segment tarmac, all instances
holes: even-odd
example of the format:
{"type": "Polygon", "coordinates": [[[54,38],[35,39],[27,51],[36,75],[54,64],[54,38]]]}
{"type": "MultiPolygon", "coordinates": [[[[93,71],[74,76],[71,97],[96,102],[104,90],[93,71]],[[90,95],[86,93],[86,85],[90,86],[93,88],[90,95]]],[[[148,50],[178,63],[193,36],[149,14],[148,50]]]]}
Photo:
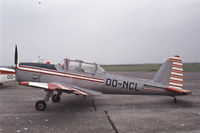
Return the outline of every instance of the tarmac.
{"type": "MultiPolygon", "coordinates": [[[[163,96],[117,95],[109,95],[91,96],[84,99],[83,97],[70,94],[63,94],[61,103],[57,103],[49,102],[47,108],[44,112],[39,112],[34,109],[35,102],[44,98],[45,94],[42,90],[35,88],[20,86],[14,83],[10,83],[0,88],[0,133],[148,133],[200,133],[200,72],[186,72],[184,75],[184,88],[192,91],[192,95],[188,96],[183,96],[177,97],[177,104],[173,103],[173,97],[163,96]]],[[[144,78],[152,79],[155,74],[154,72],[112,72],[118,74],[144,78]]]]}

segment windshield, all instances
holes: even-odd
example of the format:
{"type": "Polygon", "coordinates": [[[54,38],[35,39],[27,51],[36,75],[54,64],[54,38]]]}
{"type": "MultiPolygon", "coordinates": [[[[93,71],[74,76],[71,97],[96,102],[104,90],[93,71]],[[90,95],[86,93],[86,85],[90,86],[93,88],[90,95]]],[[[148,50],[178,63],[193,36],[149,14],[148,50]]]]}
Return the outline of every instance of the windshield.
{"type": "Polygon", "coordinates": [[[69,61],[69,59],[67,63],[68,67],[67,65],[68,70],[75,71],[80,71],[80,62],[74,61],[69,61]]]}
{"type": "Polygon", "coordinates": [[[96,68],[95,64],[91,64],[83,62],[81,66],[81,71],[85,73],[95,74],[94,73],[96,72],[96,68]]]}
{"type": "Polygon", "coordinates": [[[95,63],[90,63],[84,62],[80,60],[72,60],[65,58],[65,59],[61,61],[61,62],[56,65],[56,67],[58,70],[67,71],[71,71],[84,73],[89,74],[94,74],[98,73],[98,74],[107,72],[101,67],[95,63]]]}
{"type": "Polygon", "coordinates": [[[67,68],[66,59],[62,60],[61,62],[56,65],[56,68],[59,70],[66,70],[67,68]]]}
{"type": "Polygon", "coordinates": [[[103,68],[98,65],[97,64],[97,69],[96,73],[106,73],[106,72],[103,68]]]}

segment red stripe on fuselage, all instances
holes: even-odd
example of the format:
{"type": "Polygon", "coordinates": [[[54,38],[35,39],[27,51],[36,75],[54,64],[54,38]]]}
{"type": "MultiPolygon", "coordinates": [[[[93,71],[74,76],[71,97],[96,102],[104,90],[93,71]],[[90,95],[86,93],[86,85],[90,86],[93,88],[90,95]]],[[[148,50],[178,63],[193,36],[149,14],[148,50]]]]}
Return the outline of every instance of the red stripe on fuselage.
{"type": "Polygon", "coordinates": [[[104,79],[101,79],[90,77],[80,75],[65,73],[56,71],[44,69],[42,69],[31,67],[29,67],[25,66],[27,67],[21,66],[17,67],[17,69],[23,71],[34,72],[46,74],[51,75],[63,77],[73,78],[78,79],[91,81],[96,82],[104,83],[104,79]],[[20,67],[25,68],[35,69],[36,70],[40,70],[40,72],[29,70],[24,70],[20,69],[20,67]],[[45,72],[41,72],[41,70],[44,71],[52,72],[57,73],[58,73],[58,74],[54,74],[45,72]],[[57,75],[59,74],[67,74],[67,75],[57,75]],[[94,81],[96,80],[103,80],[101,81],[94,81]],[[70,77],[72,76],[78,76],[76,77],[70,77]],[[85,78],[90,78],[88,79],[83,79],[85,78]],[[68,74],[70,76],[67,76],[68,74]]]}
{"type": "Polygon", "coordinates": [[[147,87],[143,87],[143,89],[148,90],[160,92],[164,92],[164,91],[160,89],[156,89],[147,87]]]}
{"type": "Polygon", "coordinates": [[[59,72],[55,70],[44,69],[32,67],[26,66],[27,67],[19,65],[19,67],[25,68],[29,68],[39,70],[41,71],[42,70],[46,71],[59,73],[62,74],[68,74],[69,75],[82,77],[86,78],[90,78],[98,80],[103,80],[105,79],[100,79],[91,77],[83,76],[84,75],[79,75],[67,73],[59,72]]]}
{"type": "Polygon", "coordinates": [[[15,72],[8,71],[2,70],[0,70],[0,74],[15,74],[15,72]]]}

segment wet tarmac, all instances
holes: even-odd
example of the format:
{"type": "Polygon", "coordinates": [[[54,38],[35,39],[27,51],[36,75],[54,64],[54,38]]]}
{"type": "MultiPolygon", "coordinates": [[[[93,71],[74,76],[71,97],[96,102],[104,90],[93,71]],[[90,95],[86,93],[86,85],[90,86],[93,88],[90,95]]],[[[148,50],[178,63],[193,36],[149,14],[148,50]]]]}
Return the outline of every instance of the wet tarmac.
{"type": "MultiPolygon", "coordinates": [[[[172,97],[162,96],[148,96],[114,95],[105,95],[86,97],[86,100],[81,96],[77,96],[70,94],[63,94],[61,103],[56,104],[50,101],[45,112],[40,112],[36,111],[34,105],[36,101],[44,98],[45,94],[43,90],[16,85],[15,83],[8,84],[3,87],[0,87],[0,133],[78,133],[154,133],[169,133],[173,132],[178,133],[200,133],[200,73],[195,73],[189,72],[185,74],[185,81],[184,88],[191,90],[194,93],[190,96],[183,96],[177,97],[178,101],[176,105],[174,102],[172,97]]],[[[113,73],[137,77],[139,77],[151,79],[155,73],[151,72],[115,72],[113,73]]]]}

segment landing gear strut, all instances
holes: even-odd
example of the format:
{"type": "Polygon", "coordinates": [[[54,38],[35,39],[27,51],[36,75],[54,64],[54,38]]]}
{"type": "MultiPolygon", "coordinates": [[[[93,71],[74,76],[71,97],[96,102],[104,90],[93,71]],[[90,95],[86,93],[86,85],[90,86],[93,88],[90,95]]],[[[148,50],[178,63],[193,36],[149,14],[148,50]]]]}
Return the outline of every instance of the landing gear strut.
{"type": "Polygon", "coordinates": [[[86,100],[86,95],[83,95],[83,99],[86,100]]]}
{"type": "Polygon", "coordinates": [[[48,102],[50,97],[51,97],[51,96],[53,92],[51,91],[47,91],[46,95],[44,100],[40,100],[35,103],[35,107],[37,111],[44,111],[45,110],[47,105],[46,102],[48,102]]]}
{"type": "Polygon", "coordinates": [[[174,103],[177,103],[177,100],[175,96],[174,97],[173,101],[174,99],[174,103]]]}

